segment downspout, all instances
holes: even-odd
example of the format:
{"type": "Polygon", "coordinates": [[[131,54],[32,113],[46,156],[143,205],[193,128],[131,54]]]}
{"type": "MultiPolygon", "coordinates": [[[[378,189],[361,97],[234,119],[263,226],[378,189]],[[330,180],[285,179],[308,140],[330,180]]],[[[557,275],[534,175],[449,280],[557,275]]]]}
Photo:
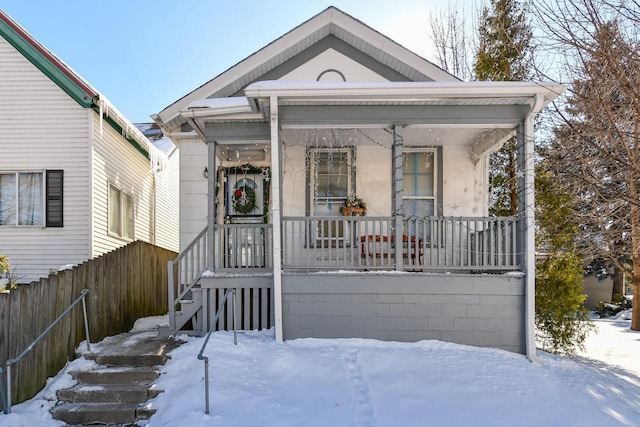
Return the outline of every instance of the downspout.
{"type": "Polygon", "coordinates": [[[535,179],[534,156],[534,118],[542,107],[544,100],[542,95],[536,93],[533,104],[524,121],[524,157],[523,161],[524,167],[524,192],[525,250],[524,266],[525,270],[525,322],[526,356],[532,362],[541,363],[541,359],[537,358],[535,339],[535,231],[534,226],[535,210],[535,179]]]}

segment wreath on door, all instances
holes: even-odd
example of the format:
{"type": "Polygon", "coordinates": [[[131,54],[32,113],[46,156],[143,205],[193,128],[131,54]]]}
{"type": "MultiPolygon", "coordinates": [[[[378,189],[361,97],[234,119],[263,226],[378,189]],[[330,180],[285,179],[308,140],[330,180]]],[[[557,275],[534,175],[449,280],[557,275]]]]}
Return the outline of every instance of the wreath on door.
{"type": "Polygon", "coordinates": [[[246,214],[251,212],[255,209],[256,205],[256,195],[254,189],[249,186],[245,184],[235,190],[232,197],[233,206],[235,211],[239,213],[246,214]]]}

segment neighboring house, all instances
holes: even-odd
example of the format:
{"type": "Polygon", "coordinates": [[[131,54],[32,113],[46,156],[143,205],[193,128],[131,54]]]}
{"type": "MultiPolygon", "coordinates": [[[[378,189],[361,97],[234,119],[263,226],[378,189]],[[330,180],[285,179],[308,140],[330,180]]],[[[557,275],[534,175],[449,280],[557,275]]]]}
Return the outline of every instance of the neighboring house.
{"type": "MultiPolygon", "coordinates": [[[[182,252],[170,281],[170,333],[191,321],[196,333],[208,330],[224,288],[239,288],[240,328],[251,329],[274,326],[277,340],[305,337],[359,337],[406,341],[433,339],[506,349],[534,356],[533,119],[538,112],[565,89],[562,85],[535,82],[464,82],[332,6],[172,104],[152,118],[180,148],[180,245],[182,252]],[[488,156],[513,135],[517,137],[521,162],[518,173],[521,213],[516,217],[488,218],[488,156]]],[[[231,319],[228,311],[216,327],[229,327],[231,319]]]]}
{"type": "Polygon", "coordinates": [[[97,91],[51,52],[44,47],[6,14],[0,10],[0,252],[9,257],[13,269],[11,274],[20,284],[37,280],[64,265],[77,264],[110,251],[135,240],[141,240],[174,250],[178,250],[178,153],[168,154],[156,147],[97,91]]]}

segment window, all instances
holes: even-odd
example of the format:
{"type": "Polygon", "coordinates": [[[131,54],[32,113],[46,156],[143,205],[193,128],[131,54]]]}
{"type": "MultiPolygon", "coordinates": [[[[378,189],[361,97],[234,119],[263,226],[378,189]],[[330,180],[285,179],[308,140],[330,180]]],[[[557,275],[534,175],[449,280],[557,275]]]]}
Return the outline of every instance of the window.
{"type": "Polygon", "coordinates": [[[134,236],[133,229],[134,208],[133,197],[113,185],[109,185],[108,227],[109,234],[128,239],[133,239],[134,236]]]}
{"type": "Polygon", "coordinates": [[[311,199],[312,203],[313,215],[318,216],[336,216],[340,215],[341,208],[351,191],[351,177],[352,171],[351,150],[324,150],[318,149],[311,152],[311,183],[312,195],[311,199]]]}
{"type": "Polygon", "coordinates": [[[49,170],[45,172],[22,172],[0,173],[0,226],[30,226],[63,227],[63,170],[49,170]]]}
{"type": "MultiPolygon", "coordinates": [[[[312,216],[340,216],[342,207],[352,190],[352,149],[315,149],[310,152],[310,176],[310,196],[312,216]]],[[[348,237],[343,222],[338,220],[324,220],[317,222],[317,230],[316,234],[317,244],[324,242],[332,245],[338,242],[342,243],[348,237]]]]}
{"type": "Polygon", "coordinates": [[[423,151],[407,152],[403,153],[403,209],[406,216],[433,216],[434,212],[436,196],[435,185],[436,170],[435,169],[435,151],[431,150],[425,150],[423,151]]]}

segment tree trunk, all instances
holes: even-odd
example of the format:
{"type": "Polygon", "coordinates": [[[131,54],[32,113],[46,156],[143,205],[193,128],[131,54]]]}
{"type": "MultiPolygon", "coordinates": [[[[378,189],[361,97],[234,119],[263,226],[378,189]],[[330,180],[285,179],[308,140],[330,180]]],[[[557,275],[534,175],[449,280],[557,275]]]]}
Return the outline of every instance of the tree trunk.
{"type": "Polygon", "coordinates": [[[616,296],[624,294],[624,274],[617,265],[614,265],[614,272],[612,277],[613,285],[611,301],[614,301],[616,296]]]}
{"type": "MultiPolygon", "coordinates": [[[[631,330],[640,331],[640,274],[634,274],[632,279],[633,289],[633,304],[631,326],[631,330]]],[[[640,269],[640,256],[638,262],[634,262],[634,269],[640,269]]]]}
{"type": "MultiPolygon", "coordinates": [[[[630,209],[630,217],[631,233],[633,272],[632,276],[633,294],[634,292],[631,326],[631,330],[640,331],[640,209],[638,205],[633,202],[630,209]]],[[[633,200],[638,200],[638,190],[636,181],[632,169],[629,172],[630,177],[629,182],[629,192],[633,200]]]]}

